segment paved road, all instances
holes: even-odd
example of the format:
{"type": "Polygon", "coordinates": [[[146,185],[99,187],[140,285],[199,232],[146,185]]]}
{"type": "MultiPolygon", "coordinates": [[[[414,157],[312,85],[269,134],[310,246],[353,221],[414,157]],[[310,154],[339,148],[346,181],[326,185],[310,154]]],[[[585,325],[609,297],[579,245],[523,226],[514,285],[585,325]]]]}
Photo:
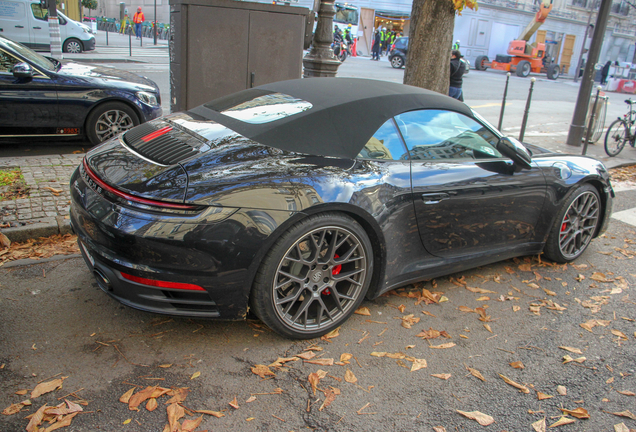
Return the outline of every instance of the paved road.
{"type": "MultiPolygon", "coordinates": [[[[592,418],[554,430],[608,432],[621,423],[636,429],[636,421],[609,413],[635,409],[636,367],[635,255],[635,226],[614,219],[607,234],[593,242],[587,253],[571,266],[555,266],[530,257],[491,265],[419,285],[410,299],[403,290],[364,304],[371,316],[354,315],[340,330],[340,335],[330,340],[290,341],[278,337],[256,321],[230,323],[170,318],[136,311],[120,305],[100,291],[81,258],[0,269],[0,409],[29,397],[14,394],[52,376],[67,377],[61,390],[32,399],[32,405],[19,414],[0,417],[0,431],[17,431],[27,426],[24,417],[45,403],[58,405],[60,396],[88,401],[85,413],[74,418],[70,431],[161,431],[167,422],[166,397],[160,398],[157,411],[132,411],[117,399],[133,386],[189,387],[190,393],[182,404],[189,409],[223,411],[224,418],[205,416],[200,428],[221,431],[283,431],[312,429],[318,431],[432,431],[434,426],[444,426],[447,431],[530,431],[531,424],[544,418],[549,426],[560,419],[561,409],[585,408],[592,418]],[[352,355],[347,365],[324,366],[294,361],[270,369],[275,375],[260,379],[250,368],[306,352],[310,346],[321,359],[340,359],[345,352],[352,355]],[[496,423],[486,429],[455,411],[478,411],[492,416],[496,423]],[[416,298],[422,287],[441,296],[438,304],[417,303],[416,298]],[[424,339],[416,335],[430,329],[447,332],[451,338],[424,339]],[[308,376],[326,371],[314,395],[308,376]],[[425,359],[428,367],[411,373],[412,359],[425,359]],[[527,394],[505,383],[499,374],[527,387],[527,394]],[[321,409],[329,391],[340,393],[330,405],[321,409]],[[401,324],[408,315],[420,320],[408,329],[401,324]],[[589,332],[579,325],[592,320],[601,320],[589,332]],[[485,317],[461,309],[483,307],[485,317]],[[485,381],[475,378],[466,368],[479,370],[485,381]],[[482,289],[482,293],[470,291],[457,281],[482,289]],[[358,379],[354,384],[345,380],[347,370],[358,379]],[[563,364],[565,355],[584,361],[563,364]],[[388,352],[392,357],[375,357],[374,352],[388,352]],[[236,397],[239,410],[227,405],[236,397]],[[538,392],[554,397],[539,401],[538,392]],[[448,342],[455,345],[445,349],[434,348],[448,342]],[[513,362],[522,362],[524,369],[512,368],[513,362]],[[558,393],[558,385],[566,388],[565,396],[558,393]],[[574,353],[558,347],[570,347],[582,353],[574,353]]],[[[633,185],[621,185],[616,202],[617,212],[636,207],[636,192],[633,185]]]]}

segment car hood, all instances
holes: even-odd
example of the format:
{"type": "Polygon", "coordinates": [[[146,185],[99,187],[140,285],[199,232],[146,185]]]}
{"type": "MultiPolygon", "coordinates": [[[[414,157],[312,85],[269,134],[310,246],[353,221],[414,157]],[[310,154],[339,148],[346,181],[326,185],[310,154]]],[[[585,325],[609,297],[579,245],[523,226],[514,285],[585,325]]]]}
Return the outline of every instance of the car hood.
{"type": "Polygon", "coordinates": [[[85,64],[68,61],[62,61],[62,66],[56,75],[76,79],[82,79],[91,84],[101,84],[106,85],[111,84],[120,86],[123,83],[129,83],[131,86],[136,87],[140,90],[152,90],[158,92],[158,86],[152,80],[135,74],[130,72],[108,67],[89,64],[85,64]]]}

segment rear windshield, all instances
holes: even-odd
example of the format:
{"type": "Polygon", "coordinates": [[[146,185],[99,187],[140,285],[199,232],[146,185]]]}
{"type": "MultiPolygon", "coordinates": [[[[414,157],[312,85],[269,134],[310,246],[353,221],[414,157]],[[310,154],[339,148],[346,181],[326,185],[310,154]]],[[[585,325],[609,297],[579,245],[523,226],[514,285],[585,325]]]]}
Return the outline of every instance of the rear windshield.
{"type": "Polygon", "coordinates": [[[311,103],[295,97],[281,93],[258,91],[245,91],[234,95],[231,100],[227,98],[221,98],[205,105],[207,107],[227,116],[247,123],[256,124],[260,124],[267,123],[294,115],[305,111],[313,107],[311,103]]]}
{"type": "Polygon", "coordinates": [[[398,48],[406,48],[406,47],[408,44],[408,38],[398,38],[395,43],[395,47],[398,48]]]}

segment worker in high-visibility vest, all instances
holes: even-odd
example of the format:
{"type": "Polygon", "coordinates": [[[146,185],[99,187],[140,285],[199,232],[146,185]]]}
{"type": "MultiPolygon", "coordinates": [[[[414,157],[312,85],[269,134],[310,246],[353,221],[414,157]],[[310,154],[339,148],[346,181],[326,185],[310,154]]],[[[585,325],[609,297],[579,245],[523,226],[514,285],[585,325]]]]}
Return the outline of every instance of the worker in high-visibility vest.
{"type": "Polygon", "coordinates": [[[386,29],[386,27],[383,27],[380,33],[380,55],[383,55],[384,51],[387,49],[388,39],[388,35],[386,29]]]}
{"type": "Polygon", "coordinates": [[[133,21],[135,25],[135,31],[136,39],[140,39],[141,35],[141,29],[142,25],[145,20],[143,12],[141,7],[138,7],[137,11],[134,15],[133,17],[133,21]]]}

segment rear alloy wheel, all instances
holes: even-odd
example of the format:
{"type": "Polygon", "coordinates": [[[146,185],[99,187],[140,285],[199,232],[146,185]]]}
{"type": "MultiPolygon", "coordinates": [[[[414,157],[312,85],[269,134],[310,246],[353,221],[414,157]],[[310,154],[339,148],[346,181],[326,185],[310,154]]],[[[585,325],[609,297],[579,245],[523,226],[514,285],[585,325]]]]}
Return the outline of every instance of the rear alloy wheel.
{"type": "Polygon", "coordinates": [[[394,56],[390,59],[391,65],[393,68],[397,68],[398,69],[404,66],[404,59],[398,55],[394,56]]]}
{"type": "Polygon", "coordinates": [[[587,248],[597,229],[601,210],[601,206],[598,191],[592,186],[587,184],[574,189],[565,201],[548,238],[545,249],[545,253],[548,258],[559,263],[567,263],[579,257],[587,248]]]}
{"type": "Polygon", "coordinates": [[[526,77],[530,74],[531,70],[531,65],[529,61],[523,60],[517,64],[516,71],[516,75],[520,77],[526,77]]]}
{"type": "Polygon", "coordinates": [[[67,39],[64,43],[63,48],[63,52],[68,53],[81,53],[83,49],[82,44],[79,40],[71,38],[72,39],[67,39]]]}
{"type": "Polygon", "coordinates": [[[115,102],[110,102],[97,106],[89,115],[86,122],[86,129],[88,137],[92,144],[96,145],[118,135],[123,132],[128,130],[139,124],[139,119],[133,109],[123,103],[115,102]]]}
{"type": "Polygon", "coordinates": [[[327,213],[310,217],[293,226],[281,236],[264,259],[256,277],[251,297],[252,308],[261,320],[280,335],[291,338],[304,339],[319,337],[340,326],[355,310],[363,300],[370,282],[373,256],[371,244],[363,228],[348,216],[336,213],[327,213]]]}

